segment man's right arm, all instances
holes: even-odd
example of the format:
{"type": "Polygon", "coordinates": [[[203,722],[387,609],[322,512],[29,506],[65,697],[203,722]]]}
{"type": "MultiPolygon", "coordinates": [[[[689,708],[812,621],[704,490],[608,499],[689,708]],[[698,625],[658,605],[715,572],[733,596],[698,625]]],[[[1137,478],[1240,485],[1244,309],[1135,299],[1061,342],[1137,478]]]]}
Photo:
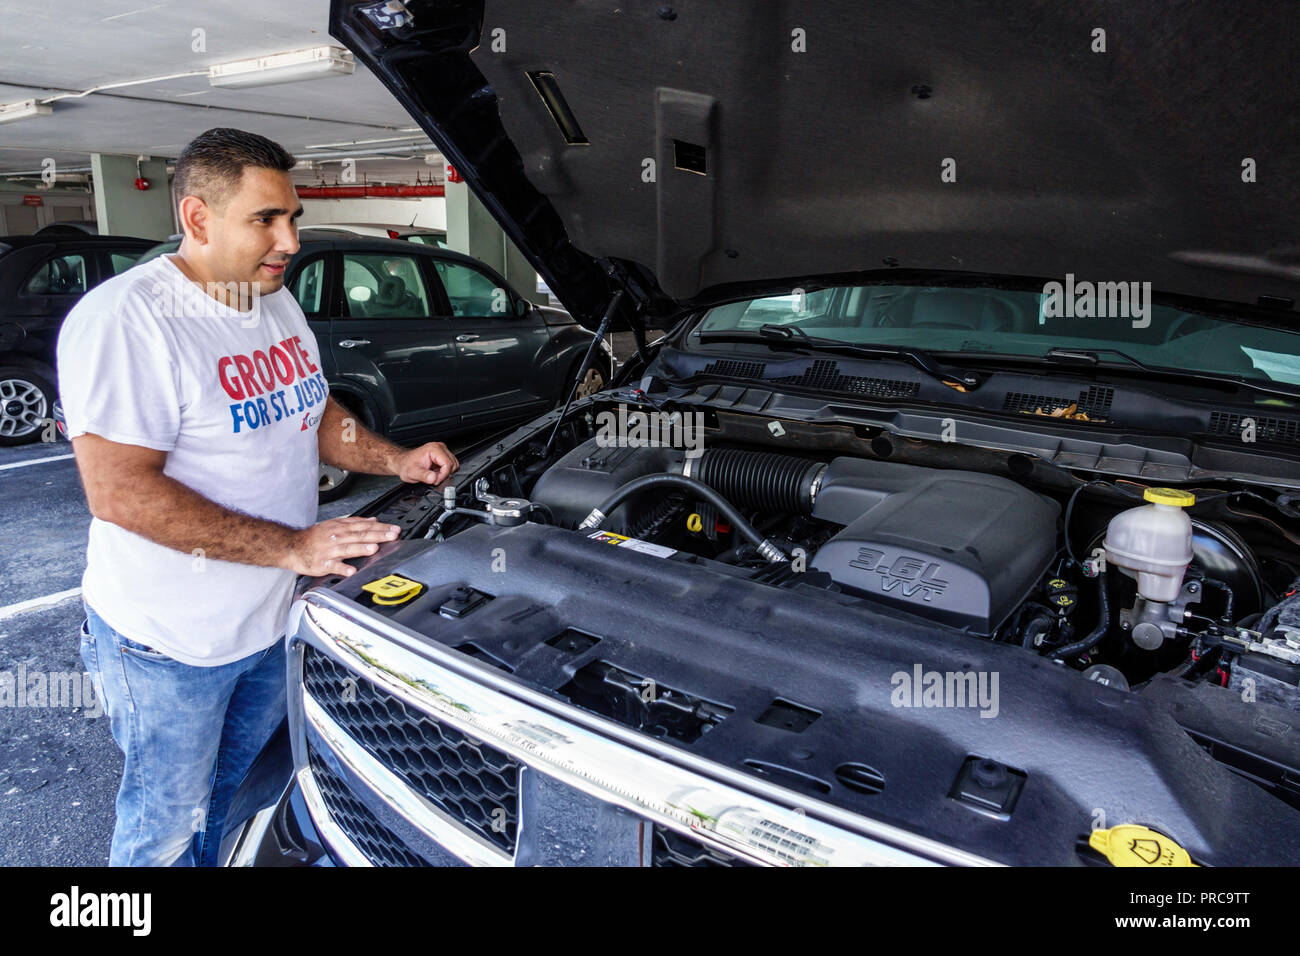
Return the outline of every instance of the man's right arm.
{"type": "Polygon", "coordinates": [[[357,569],[344,563],[348,559],[374,553],[382,542],[394,540],[400,529],[371,519],[349,517],[330,519],[301,530],[229,510],[163,473],[167,452],[112,441],[88,432],[71,440],[89,507],[95,517],[114,524],[164,546],[188,554],[200,548],[206,558],[279,568],[311,576],[334,574],[349,576],[357,569]]]}

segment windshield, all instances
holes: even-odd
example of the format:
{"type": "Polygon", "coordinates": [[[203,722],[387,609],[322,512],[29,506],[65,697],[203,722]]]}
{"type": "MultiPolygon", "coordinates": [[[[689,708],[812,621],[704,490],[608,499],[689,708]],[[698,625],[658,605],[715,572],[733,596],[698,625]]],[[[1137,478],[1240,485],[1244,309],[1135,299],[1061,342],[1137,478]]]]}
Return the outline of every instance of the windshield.
{"type": "Polygon", "coordinates": [[[1300,333],[1254,327],[1152,303],[1148,292],[1134,283],[1072,283],[1050,284],[1041,292],[892,285],[843,286],[735,302],[710,309],[695,331],[703,333],[756,332],[764,325],[792,326],[812,337],[852,344],[912,347],[940,353],[997,353],[1040,358],[1051,349],[1098,351],[1101,362],[1123,363],[1123,358],[1100,350],[1115,349],[1148,365],[1300,385],[1300,333]]]}

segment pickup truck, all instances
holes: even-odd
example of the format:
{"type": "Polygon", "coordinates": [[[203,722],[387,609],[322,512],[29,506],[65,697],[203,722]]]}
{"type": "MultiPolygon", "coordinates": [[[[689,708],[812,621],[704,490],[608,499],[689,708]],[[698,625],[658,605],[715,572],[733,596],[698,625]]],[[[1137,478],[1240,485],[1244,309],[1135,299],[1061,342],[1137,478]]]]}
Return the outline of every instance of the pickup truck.
{"type": "Polygon", "coordinates": [[[330,29],[404,104],[581,323],[634,332],[638,352],[610,384],[468,452],[442,487],[395,487],[361,511],[404,530],[349,577],[305,581],[290,618],[288,728],[246,786],[244,823],[227,837],[231,864],[736,866],[949,865],[1207,865],[1300,864],[1300,379],[1293,165],[1298,87],[1266,80],[1291,70],[1287,15],[1258,9],[1247,19],[1214,2],[1108,6],[1101,37],[1072,5],[891,3],[647,4],[334,0],[330,29]]]}

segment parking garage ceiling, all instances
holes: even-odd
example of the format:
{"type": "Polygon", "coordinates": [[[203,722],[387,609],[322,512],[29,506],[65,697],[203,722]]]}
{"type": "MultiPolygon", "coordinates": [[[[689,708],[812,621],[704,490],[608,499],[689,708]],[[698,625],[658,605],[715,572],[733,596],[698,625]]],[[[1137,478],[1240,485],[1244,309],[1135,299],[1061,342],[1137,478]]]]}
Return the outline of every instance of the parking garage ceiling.
{"type": "Polygon", "coordinates": [[[51,114],[0,125],[0,176],[39,168],[51,156],[62,170],[89,167],[91,152],[174,158],[190,138],[213,126],[234,126],[273,138],[301,159],[322,157],[323,166],[295,170],[297,182],[334,181],[340,156],[356,157],[357,178],[405,182],[442,176],[442,158],[406,113],[376,79],[358,64],[353,74],[243,89],[213,88],[205,74],[210,65],[337,43],[327,33],[328,4],[322,0],[286,0],[272,5],[256,0],[169,0],[92,0],[75,4],[34,4],[27,0],[0,0],[0,103],[57,97],[51,114]],[[71,97],[90,88],[160,77],[168,78],[71,97]]]}

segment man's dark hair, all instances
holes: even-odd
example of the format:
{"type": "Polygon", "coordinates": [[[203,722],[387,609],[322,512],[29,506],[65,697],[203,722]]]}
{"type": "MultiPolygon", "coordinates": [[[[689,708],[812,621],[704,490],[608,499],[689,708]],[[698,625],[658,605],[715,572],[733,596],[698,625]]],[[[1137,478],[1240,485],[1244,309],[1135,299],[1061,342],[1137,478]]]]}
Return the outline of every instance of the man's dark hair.
{"type": "Polygon", "coordinates": [[[202,133],[185,146],[174,167],[173,186],[177,202],[189,195],[197,196],[210,205],[221,206],[238,187],[245,167],[261,167],[287,172],[295,165],[296,159],[278,144],[261,135],[232,128],[213,128],[202,133]]]}

